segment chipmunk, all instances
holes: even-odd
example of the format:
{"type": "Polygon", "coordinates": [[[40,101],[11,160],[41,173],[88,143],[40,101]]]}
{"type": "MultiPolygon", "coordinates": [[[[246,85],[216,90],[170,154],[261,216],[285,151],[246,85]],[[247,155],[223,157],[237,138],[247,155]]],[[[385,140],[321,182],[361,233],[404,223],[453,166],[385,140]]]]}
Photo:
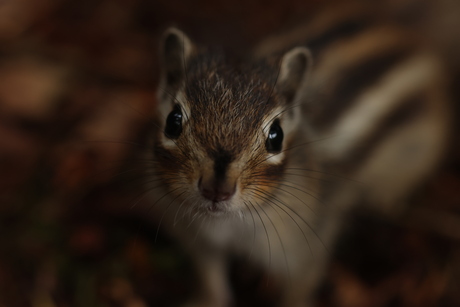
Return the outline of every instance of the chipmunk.
{"type": "Polygon", "coordinates": [[[339,232],[349,209],[364,204],[387,215],[398,212],[411,192],[422,182],[438,163],[446,145],[449,126],[449,102],[445,89],[444,74],[437,58],[420,49],[399,30],[384,25],[360,26],[346,35],[334,35],[334,42],[324,40],[321,47],[319,37],[331,32],[324,28],[308,37],[306,46],[295,47],[283,54],[278,63],[270,59],[236,63],[219,52],[198,48],[186,34],[175,28],[168,29],[164,35],[161,48],[162,75],[158,91],[158,103],[147,156],[151,164],[147,171],[152,192],[151,206],[163,226],[178,238],[190,254],[196,269],[200,290],[188,306],[215,307],[231,306],[231,292],[227,283],[226,262],[230,254],[244,255],[279,279],[284,288],[278,305],[286,307],[313,306],[312,294],[321,277],[328,259],[328,252],[339,232]]]}

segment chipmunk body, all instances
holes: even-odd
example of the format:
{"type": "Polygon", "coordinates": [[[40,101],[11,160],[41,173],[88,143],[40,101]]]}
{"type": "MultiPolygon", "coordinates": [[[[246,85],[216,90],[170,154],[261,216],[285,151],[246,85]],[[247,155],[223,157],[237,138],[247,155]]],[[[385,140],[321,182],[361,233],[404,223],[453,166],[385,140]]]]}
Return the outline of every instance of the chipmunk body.
{"type": "Polygon", "coordinates": [[[153,192],[152,207],[163,225],[183,242],[195,263],[201,289],[191,306],[229,306],[232,298],[226,280],[225,263],[229,253],[245,255],[277,276],[285,288],[279,305],[284,307],[306,306],[328,259],[327,247],[331,246],[344,220],[344,215],[351,207],[361,204],[369,205],[382,212],[391,214],[398,210],[408,195],[433,169],[442,154],[448,129],[448,103],[445,93],[442,70],[436,58],[416,48],[399,30],[384,26],[358,30],[335,43],[328,42],[322,50],[314,48],[315,60],[307,47],[296,47],[285,53],[278,64],[268,60],[245,64],[230,61],[222,54],[199,50],[185,34],[174,28],[165,33],[162,51],[163,73],[158,93],[159,101],[150,150],[147,154],[152,163],[149,182],[153,192]]]}

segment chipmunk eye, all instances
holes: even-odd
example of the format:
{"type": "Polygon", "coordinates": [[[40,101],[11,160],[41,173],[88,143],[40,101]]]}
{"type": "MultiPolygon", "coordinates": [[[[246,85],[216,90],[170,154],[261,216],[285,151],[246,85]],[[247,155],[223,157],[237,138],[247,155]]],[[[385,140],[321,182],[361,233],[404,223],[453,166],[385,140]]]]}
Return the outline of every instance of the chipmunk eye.
{"type": "Polygon", "coordinates": [[[178,138],[182,131],[182,112],[180,107],[177,103],[169,114],[166,120],[166,126],[164,131],[165,135],[169,138],[174,139],[178,138]]]}
{"type": "Polygon", "coordinates": [[[266,142],[266,148],[269,153],[277,153],[281,151],[282,147],[282,143],[284,135],[278,119],[276,119],[271,126],[269,132],[266,142]]]}

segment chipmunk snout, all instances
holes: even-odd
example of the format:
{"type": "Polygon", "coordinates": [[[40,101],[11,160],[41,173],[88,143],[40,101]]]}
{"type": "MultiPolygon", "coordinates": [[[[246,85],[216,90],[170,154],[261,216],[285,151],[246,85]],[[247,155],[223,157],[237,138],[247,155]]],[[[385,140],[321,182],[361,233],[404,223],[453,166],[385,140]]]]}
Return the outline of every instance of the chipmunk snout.
{"type": "Polygon", "coordinates": [[[198,182],[198,187],[200,192],[203,197],[214,202],[219,202],[226,201],[231,199],[235,193],[236,189],[236,182],[232,180],[226,179],[225,180],[213,178],[205,178],[201,177],[198,182]]]}

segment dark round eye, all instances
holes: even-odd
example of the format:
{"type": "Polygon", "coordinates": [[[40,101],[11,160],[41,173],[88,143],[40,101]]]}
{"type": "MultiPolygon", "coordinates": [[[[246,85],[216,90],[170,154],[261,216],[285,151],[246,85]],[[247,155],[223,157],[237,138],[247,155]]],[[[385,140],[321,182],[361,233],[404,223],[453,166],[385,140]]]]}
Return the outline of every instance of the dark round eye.
{"type": "Polygon", "coordinates": [[[168,138],[175,139],[179,137],[182,131],[182,112],[180,107],[177,103],[169,114],[166,120],[166,124],[165,128],[164,133],[168,138]]]}
{"type": "Polygon", "coordinates": [[[281,151],[282,150],[283,132],[278,119],[276,119],[272,124],[269,131],[268,137],[266,141],[266,148],[269,153],[277,153],[281,151]]]}

